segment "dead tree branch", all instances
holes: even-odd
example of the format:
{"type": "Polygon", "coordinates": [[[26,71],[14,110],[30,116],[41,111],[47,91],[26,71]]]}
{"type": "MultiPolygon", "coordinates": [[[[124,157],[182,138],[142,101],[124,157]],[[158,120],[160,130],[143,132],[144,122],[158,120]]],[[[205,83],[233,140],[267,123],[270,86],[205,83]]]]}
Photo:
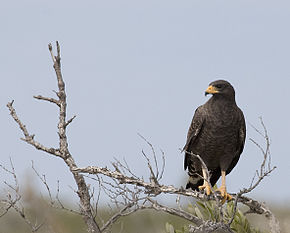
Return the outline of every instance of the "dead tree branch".
{"type": "Polygon", "coordinates": [[[35,99],[47,101],[55,104],[59,106],[60,108],[60,102],[57,100],[53,98],[48,97],[44,97],[40,95],[36,96],[33,96],[35,99]]]}
{"type": "MultiPolygon", "coordinates": [[[[147,182],[142,179],[139,179],[132,177],[127,176],[117,171],[112,171],[107,168],[103,168],[94,166],[90,166],[85,168],[77,168],[73,171],[77,172],[93,174],[100,174],[105,176],[110,177],[119,181],[119,184],[129,184],[144,188],[144,193],[148,193],[158,195],[162,193],[167,194],[174,194],[188,197],[192,197],[196,199],[204,201],[205,200],[215,200],[213,195],[209,196],[197,191],[186,190],[183,188],[177,188],[171,185],[158,185],[158,186],[151,182],[147,182]]],[[[239,197],[237,201],[244,204],[254,211],[254,213],[261,214],[268,214],[268,210],[265,209],[259,202],[247,197],[239,197]]],[[[236,199],[237,194],[230,194],[236,199]]]]}
{"type": "MultiPolygon", "coordinates": [[[[55,57],[51,44],[48,45],[50,53],[52,57],[53,63],[53,67],[55,71],[57,79],[58,89],[56,93],[58,100],[51,98],[39,96],[35,96],[36,100],[37,99],[48,101],[57,105],[59,109],[58,136],[59,134],[59,148],[49,148],[44,146],[38,142],[34,140],[34,135],[30,135],[24,124],[20,120],[17,115],[15,110],[12,105],[13,101],[7,104],[7,106],[13,119],[16,121],[24,135],[25,138],[23,140],[32,145],[37,149],[41,150],[48,153],[58,157],[62,158],[71,171],[78,167],[77,166],[70,152],[69,152],[67,139],[66,132],[66,128],[73,119],[66,121],[67,105],[66,99],[65,84],[62,77],[61,66],[60,47],[58,42],[56,42],[57,54],[55,57]]],[[[80,208],[81,214],[83,218],[87,225],[89,232],[97,233],[101,232],[99,227],[95,220],[91,207],[90,202],[91,197],[89,193],[89,189],[86,183],[84,178],[81,174],[73,172],[73,176],[76,184],[78,188],[77,191],[80,201],[80,208]]]]}
{"type": "Polygon", "coordinates": [[[228,226],[223,223],[219,222],[220,223],[209,222],[211,221],[207,221],[205,222],[199,226],[198,227],[190,225],[189,232],[192,233],[203,233],[207,232],[218,233],[233,233],[229,226],[228,226]]]}
{"type": "Polygon", "coordinates": [[[147,200],[152,204],[145,208],[152,209],[153,209],[157,211],[161,211],[172,215],[180,217],[189,221],[199,226],[205,222],[201,219],[192,214],[189,213],[181,209],[178,209],[166,206],[159,203],[155,200],[150,199],[152,198],[147,198],[147,200]]]}
{"type": "Polygon", "coordinates": [[[36,232],[43,226],[45,221],[40,222],[39,224],[36,219],[34,224],[28,217],[26,213],[25,208],[22,206],[21,201],[22,197],[20,193],[20,189],[18,180],[13,163],[12,162],[11,158],[10,157],[10,162],[11,170],[0,164],[1,169],[11,175],[12,175],[14,181],[14,185],[4,181],[4,184],[8,187],[10,191],[7,192],[6,199],[4,199],[0,200],[1,203],[4,204],[4,207],[1,207],[2,211],[0,214],[0,217],[2,217],[6,214],[7,214],[10,209],[14,209],[14,210],[24,221],[29,227],[31,230],[31,232],[36,232]]]}
{"type": "Polygon", "coordinates": [[[50,148],[46,147],[35,140],[34,139],[35,135],[30,135],[27,130],[25,125],[21,122],[17,115],[15,110],[12,105],[14,101],[7,103],[7,106],[13,119],[14,119],[19,126],[22,132],[23,132],[24,138],[22,138],[20,139],[35,147],[36,149],[41,150],[50,154],[54,155],[58,157],[62,157],[62,156],[59,150],[54,148],[50,148]]]}
{"type": "Polygon", "coordinates": [[[62,210],[79,215],[81,215],[82,214],[78,211],[74,210],[70,208],[65,207],[65,206],[62,202],[59,197],[60,188],[59,187],[59,181],[57,181],[57,190],[55,198],[54,196],[53,198],[52,193],[47,181],[45,175],[40,175],[39,173],[34,166],[33,160],[32,162],[32,169],[41,182],[45,187],[48,194],[49,200],[48,204],[49,204],[50,207],[54,207],[53,208],[62,210]]]}

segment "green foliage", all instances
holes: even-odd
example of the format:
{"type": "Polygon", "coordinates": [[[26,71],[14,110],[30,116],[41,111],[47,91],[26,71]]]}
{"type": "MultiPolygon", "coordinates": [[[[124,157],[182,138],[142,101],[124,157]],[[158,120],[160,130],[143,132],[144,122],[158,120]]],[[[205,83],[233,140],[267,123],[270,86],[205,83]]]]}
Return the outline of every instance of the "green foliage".
{"type": "MultiPolygon", "coordinates": [[[[197,217],[206,221],[209,220],[215,222],[221,221],[222,217],[218,207],[215,201],[207,201],[205,202],[197,201],[195,205],[188,205],[188,212],[189,212],[197,217]]],[[[252,227],[249,222],[245,215],[237,208],[234,218],[231,225],[231,229],[235,232],[240,233],[260,233],[262,232],[252,227]]],[[[222,211],[223,209],[223,220],[225,223],[229,222],[233,215],[234,211],[234,202],[232,201],[224,205],[222,211]]],[[[173,227],[170,223],[166,223],[166,233],[188,233],[188,229],[185,225],[182,229],[178,230],[173,227]]]]}
{"type": "Polygon", "coordinates": [[[188,227],[186,226],[184,226],[180,229],[178,230],[173,228],[175,227],[171,224],[167,222],[165,226],[166,230],[166,233],[188,233],[188,227]]]}
{"type": "MultiPolygon", "coordinates": [[[[231,225],[231,229],[235,232],[248,233],[262,233],[259,230],[252,227],[251,226],[248,220],[241,210],[237,208],[237,210],[235,214],[235,216],[231,225]]],[[[228,221],[232,218],[234,211],[234,203],[233,201],[227,203],[225,211],[224,210],[225,216],[225,220],[228,221]]]]}

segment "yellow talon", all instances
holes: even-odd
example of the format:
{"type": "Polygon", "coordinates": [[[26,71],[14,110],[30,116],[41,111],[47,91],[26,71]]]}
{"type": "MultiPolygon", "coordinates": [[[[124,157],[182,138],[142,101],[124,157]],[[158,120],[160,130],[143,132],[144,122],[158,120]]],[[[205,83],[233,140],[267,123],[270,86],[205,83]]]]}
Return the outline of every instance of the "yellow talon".
{"type": "Polygon", "coordinates": [[[203,185],[198,187],[200,190],[205,190],[206,195],[208,195],[209,196],[212,192],[211,188],[208,182],[207,183],[208,176],[207,178],[207,173],[206,169],[202,168],[203,177],[204,177],[203,185]]]}
{"type": "Polygon", "coordinates": [[[226,188],[227,187],[222,185],[217,191],[218,191],[220,192],[222,197],[223,197],[222,202],[223,205],[227,199],[229,201],[232,200],[232,196],[231,195],[227,193],[226,188]]]}
{"type": "Polygon", "coordinates": [[[203,185],[198,187],[200,190],[205,190],[206,195],[210,195],[212,192],[210,185],[206,182],[205,181],[203,185]]]}
{"type": "Polygon", "coordinates": [[[216,191],[219,191],[220,192],[222,197],[223,197],[222,202],[223,205],[227,199],[229,201],[232,200],[232,196],[231,195],[227,193],[226,188],[226,179],[225,181],[226,177],[225,179],[226,175],[226,171],[222,170],[221,173],[222,178],[222,182],[221,187],[216,191]]]}

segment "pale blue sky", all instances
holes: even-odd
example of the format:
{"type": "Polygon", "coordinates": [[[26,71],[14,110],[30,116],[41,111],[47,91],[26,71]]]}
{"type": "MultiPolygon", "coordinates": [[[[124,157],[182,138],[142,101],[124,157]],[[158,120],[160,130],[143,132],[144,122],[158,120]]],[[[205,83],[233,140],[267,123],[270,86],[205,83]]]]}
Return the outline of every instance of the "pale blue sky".
{"type": "MultiPolygon", "coordinates": [[[[289,200],[290,188],[283,183],[290,174],[289,137],[290,37],[290,1],[249,0],[201,1],[190,0],[186,1],[157,0],[137,1],[118,0],[104,1],[51,1],[28,0],[26,1],[3,1],[0,10],[1,38],[0,75],[2,80],[0,117],[2,150],[1,155],[1,163],[8,164],[11,155],[19,175],[23,177],[30,169],[30,161],[33,160],[39,172],[45,174],[51,186],[55,187],[56,182],[59,178],[63,187],[63,195],[67,195],[70,191],[69,185],[74,186],[71,175],[61,161],[36,150],[30,146],[19,140],[20,131],[9,115],[5,106],[8,101],[14,99],[17,112],[31,133],[36,134],[36,139],[49,147],[57,144],[56,124],[57,120],[56,106],[31,99],[33,95],[53,96],[52,90],[56,89],[56,81],[47,47],[48,43],[57,40],[62,44],[62,54],[63,74],[67,87],[69,116],[76,114],[77,118],[68,130],[70,149],[79,166],[95,165],[105,166],[116,157],[120,159],[125,158],[138,174],[146,176],[148,172],[140,151],[147,146],[136,134],[140,133],[158,148],[162,148],[166,154],[166,168],[163,182],[177,186],[184,185],[186,174],[183,170],[183,158],[178,149],[184,146],[187,130],[195,109],[209,98],[204,96],[204,91],[210,82],[217,79],[225,79],[231,82],[236,90],[237,102],[245,114],[248,128],[246,145],[240,161],[228,178],[228,192],[237,192],[240,188],[248,186],[262,159],[260,152],[248,139],[258,139],[258,135],[250,127],[249,123],[259,127],[258,117],[262,116],[270,134],[271,140],[272,163],[279,168],[250,195],[266,200],[282,203],[289,200]]],[[[1,177],[6,178],[1,172],[1,177]]]]}

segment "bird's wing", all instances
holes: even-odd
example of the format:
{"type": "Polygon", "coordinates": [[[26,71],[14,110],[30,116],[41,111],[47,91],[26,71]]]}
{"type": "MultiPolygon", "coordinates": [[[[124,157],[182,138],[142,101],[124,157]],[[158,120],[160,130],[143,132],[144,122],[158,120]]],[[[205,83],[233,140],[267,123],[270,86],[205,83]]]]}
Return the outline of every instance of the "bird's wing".
{"type": "Polygon", "coordinates": [[[204,117],[203,106],[201,106],[197,108],[194,115],[190,126],[188,132],[187,137],[187,141],[183,149],[183,151],[185,151],[184,167],[185,171],[188,165],[190,155],[187,153],[185,152],[190,152],[189,150],[191,145],[193,144],[202,128],[204,120],[204,117]]]}
{"type": "Polygon", "coordinates": [[[239,108],[240,122],[239,135],[238,139],[237,150],[235,155],[229,167],[226,172],[228,175],[236,165],[239,159],[241,154],[243,151],[245,142],[246,134],[246,128],[245,119],[243,113],[239,108]]]}

